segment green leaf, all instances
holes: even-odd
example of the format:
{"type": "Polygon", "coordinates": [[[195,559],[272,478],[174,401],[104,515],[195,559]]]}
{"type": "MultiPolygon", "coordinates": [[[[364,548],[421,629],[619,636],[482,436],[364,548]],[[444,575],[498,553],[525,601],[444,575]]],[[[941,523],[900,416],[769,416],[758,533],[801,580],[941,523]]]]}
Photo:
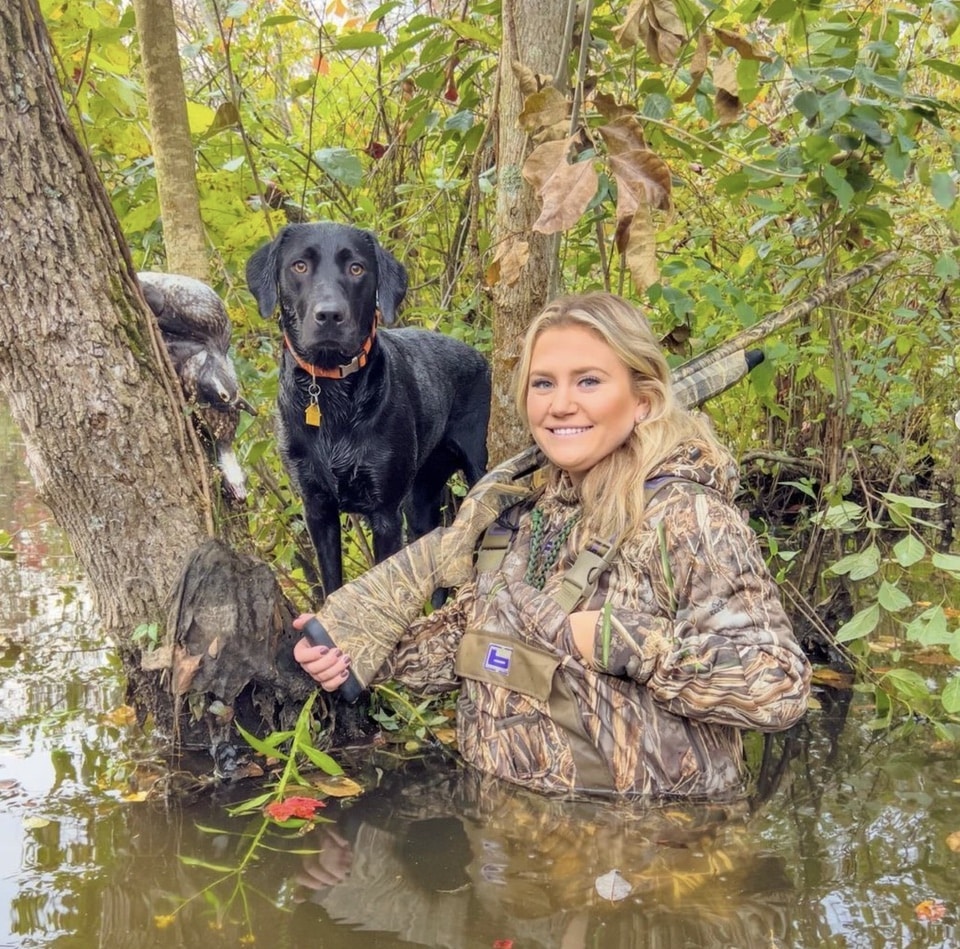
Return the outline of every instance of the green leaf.
{"type": "Polygon", "coordinates": [[[877,627],[880,617],[880,609],[877,603],[872,605],[858,612],[838,630],[834,638],[839,643],[850,642],[865,637],[877,627]]]}
{"type": "Polygon", "coordinates": [[[939,605],[927,609],[907,625],[905,632],[908,639],[921,645],[925,646],[944,645],[952,642],[953,634],[948,632],[945,612],[939,605]]]}
{"type": "Polygon", "coordinates": [[[926,555],[926,549],[923,543],[913,535],[911,534],[905,537],[894,546],[893,551],[896,561],[902,566],[907,568],[919,562],[926,555]]]}
{"type": "Polygon", "coordinates": [[[960,713],[960,676],[954,676],[949,681],[943,691],[941,697],[941,701],[946,711],[950,714],[956,714],[960,713]]]}
{"type": "Polygon", "coordinates": [[[874,543],[865,549],[865,550],[845,556],[828,568],[825,573],[831,575],[841,576],[849,574],[851,580],[860,580],[873,575],[878,571],[881,559],[879,550],[874,543]]]}
{"type": "Polygon", "coordinates": [[[177,858],[185,865],[206,869],[229,874],[238,872],[238,867],[216,864],[181,854],[177,858]]]}
{"type": "Polygon", "coordinates": [[[952,554],[938,553],[933,553],[932,560],[933,566],[944,571],[960,576],[960,556],[952,554]]]}
{"type": "Polygon", "coordinates": [[[930,697],[931,691],[925,679],[918,673],[912,670],[900,668],[889,670],[881,679],[881,683],[887,683],[893,687],[893,691],[903,698],[909,701],[921,701],[930,697]]]}
{"type": "Polygon", "coordinates": [[[960,82],[960,63],[935,59],[927,59],[920,64],[925,66],[946,76],[960,82]]]}
{"type": "Polygon", "coordinates": [[[955,202],[957,197],[957,186],[951,175],[946,172],[937,172],[932,176],[931,187],[931,191],[938,205],[945,210],[949,210],[955,202]]]}
{"type": "Polygon", "coordinates": [[[338,51],[349,51],[366,49],[383,46],[387,43],[387,38],[378,32],[368,31],[343,34],[337,37],[332,44],[332,48],[338,51]]]}
{"type": "Polygon", "coordinates": [[[957,630],[953,635],[949,647],[949,651],[952,657],[956,659],[960,662],[960,630],[957,630]]]}
{"type": "Polygon", "coordinates": [[[247,731],[237,723],[237,730],[248,744],[257,752],[267,757],[277,757],[284,761],[288,756],[278,750],[278,745],[293,736],[292,732],[273,733],[267,740],[260,739],[247,731]]]}
{"type": "Polygon", "coordinates": [[[318,148],[313,157],[317,164],[332,178],[346,185],[355,187],[361,184],[363,180],[363,168],[358,158],[347,148],[318,148]]]}
{"type": "Polygon", "coordinates": [[[942,507],[942,502],[936,502],[914,496],[906,496],[890,492],[881,492],[881,496],[887,501],[899,503],[909,508],[924,509],[934,509],[942,507]]]}
{"type": "Polygon", "coordinates": [[[887,581],[883,581],[878,592],[878,601],[881,607],[888,612],[893,613],[897,613],[910,606],[913,602],[910,597],[897,587],[887,581]]]}
{"type": "Polygon", "coordinates": [[[297,750],[303,753],[312,763],[318,767],[328,775],[343,775],[343,769],[332,757],[310,745],[302,745],[297,750]]]}

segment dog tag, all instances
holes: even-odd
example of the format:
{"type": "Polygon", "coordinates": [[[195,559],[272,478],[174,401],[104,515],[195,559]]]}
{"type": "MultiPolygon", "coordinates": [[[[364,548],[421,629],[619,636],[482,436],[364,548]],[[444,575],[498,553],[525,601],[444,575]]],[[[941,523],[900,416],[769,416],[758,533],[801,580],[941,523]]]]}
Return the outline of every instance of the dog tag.
{"type": "Polygon", "coordinates": [[[306,407],[304,419],[306,425],[313,427],[319,427],[321,423],[322,414],[318,404],[313,402],[306,407]]]}

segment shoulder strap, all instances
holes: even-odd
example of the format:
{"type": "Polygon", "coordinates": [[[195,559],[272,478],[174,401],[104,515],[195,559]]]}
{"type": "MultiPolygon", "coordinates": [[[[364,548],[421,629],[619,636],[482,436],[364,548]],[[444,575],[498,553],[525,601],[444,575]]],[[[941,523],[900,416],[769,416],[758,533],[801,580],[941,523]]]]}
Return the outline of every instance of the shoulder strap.
{"type": "MultiPolygon", "coordinates": [[[[592,541],[581,551],[573,565],[566,571],[556,599],[565,613],[569,613],[594,592],[600,577],[611,566],[619,545],[617,539],[606,541],[592,541]]],[[[475,557],[475,567],[478,572],[489,572],[499,568],[512,542],[517,529],[517,518],[512,518],[509,523],[504,523],[503,519],[490,525],[480,538],[475,557]]],[[[685,483],[698,493],[707,490],[706,486],[682,476],[664,475],[646,481],[644,486],[645,506],[649,504],[653,498],[662,488],[675,483],[685,483]]],[[[662,555],[664,548],[664,538],[660,537],[662,555]]]]}

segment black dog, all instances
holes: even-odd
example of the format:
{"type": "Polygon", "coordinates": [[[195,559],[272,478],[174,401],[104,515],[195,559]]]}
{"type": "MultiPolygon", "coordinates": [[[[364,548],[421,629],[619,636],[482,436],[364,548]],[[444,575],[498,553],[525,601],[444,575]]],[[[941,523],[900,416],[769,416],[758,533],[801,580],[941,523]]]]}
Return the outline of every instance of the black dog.
{"type": "Polygon", "coordinates": [[[343,585],[339,511],[363,515],[371,525],[375,560],[380,561],[401,548],[403,515],[411,540],[439,525],[447,480],[460,469],[468,485],[473,485],[486,470],[486,436],[490,399],[490,371],[485,359],[474,349],[440,333],[419,329],[380,330],[378,322],[392,323],[407,288],[407,271],[368,231],[329,222],[287,225],[271,243],[255,252],[247,264],[247,282],[263,316],[270,317],[279,305],[279,320],[284,339],[278,400],[280,454],[303,503],[308,529],[319,559],[325,594],[343,585]]]}

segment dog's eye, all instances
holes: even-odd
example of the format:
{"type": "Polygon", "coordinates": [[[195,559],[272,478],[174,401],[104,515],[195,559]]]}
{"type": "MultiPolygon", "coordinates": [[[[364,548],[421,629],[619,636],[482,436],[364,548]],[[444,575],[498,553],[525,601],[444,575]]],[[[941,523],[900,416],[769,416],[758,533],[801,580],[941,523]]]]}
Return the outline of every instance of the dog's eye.
{"type": "Polygon", "coordinates": [[[303,260],[296,260],[291,264],[291,268],[295,273],[300,274],[305,274],[308,269],[307,263],[303,260]]]}
{"type": "Polygon", "coordinates": [[[358,262],[355,262],[349,265],[349,273],[354,276],[358,276],[362,275],[366,271],[364,265],[358,262]]]}

